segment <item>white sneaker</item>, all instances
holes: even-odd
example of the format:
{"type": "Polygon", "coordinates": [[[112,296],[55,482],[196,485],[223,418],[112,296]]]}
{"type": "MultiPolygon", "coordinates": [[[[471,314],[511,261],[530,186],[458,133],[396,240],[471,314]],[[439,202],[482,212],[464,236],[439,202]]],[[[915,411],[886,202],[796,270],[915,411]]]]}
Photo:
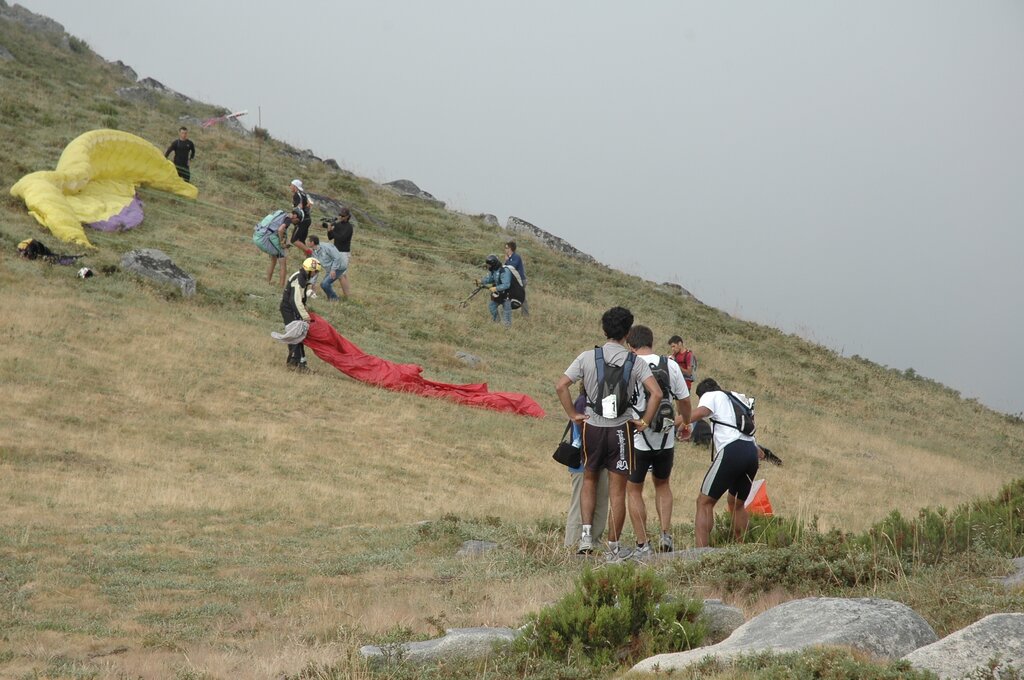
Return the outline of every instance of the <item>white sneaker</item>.
{"type": "Polygon", "coordinates": [[[630,559],[633,553],[631,549],[627,547],[620,546],[612,550],[606,551],[605,556],[606,562],[611,563],[618,563],[630,559]]]}
{"type": "Polygon", "coordinates": [[[580,555],[590,555],[593,551],[592,539],[590,534],[583,534],[580,539],[577,554],[580,555]]]}

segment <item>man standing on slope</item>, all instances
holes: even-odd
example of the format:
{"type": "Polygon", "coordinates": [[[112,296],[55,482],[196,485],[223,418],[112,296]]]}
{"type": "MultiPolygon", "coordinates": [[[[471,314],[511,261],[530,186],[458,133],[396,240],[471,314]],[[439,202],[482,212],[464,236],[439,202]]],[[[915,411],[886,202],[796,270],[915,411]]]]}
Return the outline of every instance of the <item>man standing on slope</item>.
{"type": "Polygon", "coordinates": [[[172,141],[165,153],[165,159],[173,150],[174,156],[174,162],[179,177],[185,181],[190,183],[190,162],[195,156],[195,146],[193,142],[188,139],[188,129],[183,126],[179,128],[179,138],[172,141]]]}
{"type": "MultiPolygon", "coordinates": [[[[635,465],[631,471],[627,488],[629,514],[637,541],[637,555],[642,557],[651,553],[652,548],[647,540],[646,525],[647,518],[643,490],[648,469],[652,469],[656,505],[661,534],[657,548],[659,552],[672,552],[671,520],[673,504],[673,497],[669,479],[674,464],[674,446],[677,428],[690,421],[691,409],[689,392],[678,364],[672,359],[655,354],[653,350],[654,336],[650,328],[642,325],[632,326],[627,338],[627,345],[636,353],[639,360],[649,365],[664,393],[667,389],[669,397],[674,400],[676,413],[674,422],[660,432],[654,432],[649,429],[634,434],[635,465]]],[[[636,394],[633,409],[638,415],[646,409],[647,401],[644,389],[640,389],[636,394]]]]}
{"type": "Polygon", "coordinates": [[[527,282],[524,265],[522,258],[517,252],[517,245],[514,240],[510,240],[505,244],[506,266],[510,266],[517,270],[523,287],[523,300],[520,307],[523,316],[529,316],[528,307],[528,302],[525,290],[527,282]]]}
{"type": "MultiPolygon", "coordinates": [[[[285,286],[280,306],[280,310],[285,326],[294,321],[301,320],[312,323],[312,319],[306,306],[307,290],[315,276],[322,270],[321,264],[317,259],[310,257],[304,260],[300,269],[289,277],[285,286]]],[[[288,367],[303,372],[308,372],[304,351],[304,345],[301,341],[294,344],[290,344],[287,362],[288,367]]]]}
{"type": "Polygon", "coordinates": [[[295,227],[290,241],[291,245],[298,247],[307,256],[312,254],[306,243],[308,233],[312,220],[312,205],[303,187],[302,181],[298,179],[293,179],[289,186],[292,195],[293,209],[301,212],[302,219],[295,227]]]}
{"type": "Polygon", "coordinates": [[[734,392],[728,394],[710,377],[697,384],[696,393],[699,398],[699,405],[691,414],[691,422],[710,417],[713,424],[713,454],[712,463],[704,478],[696,503],[695,531],[696,547],[708,547],[714,520],[714,506],[724,493],[729,492],[728,506],[732,515],[733,532],[736,539],[741,540],[746,531],[749,520],[749,514],[744,505],[759,467],[759,451],[752,436],[739,430],[732,398],[738,399],[749,408],[752,402],[743,395],[734,392]]]}
{"type": "MultiPolygon", "coordinates": [[[[682,338],[678,335],[673,335],[669,340],[669,346],[672,353],[671,355],[681,369],[685,382],[688,391],[692,390],[692,385],[695,377],[696,365],[696,360],[693,352],[686,347],[682,338]]],[[[680,441],[685,441],[689,439],[691,434],[691,428],[688,421],[677,433],[677,439],[680,441]]]]}
{"type": "Polygon", "coordinates": [[[343,296],[347,298],[349,294],[349,284],[347,273],[350,263],[351,245],[354,229],[351,219],[351,210],[347,207],[342,207],[336,219],[327,226],[327,237],[333,240],[334,244],[340,255],[338,272],[340,284],[343,296]]]}
{"type": "Polygon", "coordinates": [[[633,315],[627,308],[613,307],[602,315],[602,328],[608,341],[601,347],[585,351],[576,358],[557,381],[555,387],[559,400],[569,418],[582,426],[582,458],[584,474],[581,498],[582,533],[578,552],[589,553],[593,548],[592,529],[596,498],[595,492],[599,469],[604,468],[609,471],[609,491],[612,525],[609,530],[609,559],[616,560],[630,556],[629,549],[620,547],[619,542],[625,518],[625,494],[627,478],[634,463],[632,441],[633,431],[644,431],[653,417],[663,393],[648,366],[625,347],[625,340],[633,322],[633,315]],[[642,418],[631,420],[628,399],[642,384],[652,396],[642,418]],[[570,393],[570,386],[579,380],[583,381],[584,392],[589,396],[585,414],[576,413],[570,393]]]}

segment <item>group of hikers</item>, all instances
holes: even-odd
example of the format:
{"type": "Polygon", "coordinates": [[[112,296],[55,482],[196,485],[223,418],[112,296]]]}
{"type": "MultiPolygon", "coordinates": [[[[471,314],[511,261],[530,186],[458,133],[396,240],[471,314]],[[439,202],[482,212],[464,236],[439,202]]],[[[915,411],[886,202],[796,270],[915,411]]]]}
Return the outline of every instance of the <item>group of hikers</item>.
{"type": "MultiPolygon", "coordinates": [[[[673,467],[675,443],[695,440],[694,424],[710,429],[713,455],[696,500],[695,537],[697,547],[708,547],[716,503],[725,494],[735,536],[741,540],[750,519],[745,504],[765,450],[753,441],[753,400],[740,393],[725,391],[711,378],[696,384],[698,405],[693,409],[690,398],[696,376],[696,358],[678,334],[668,339],[669,355],[658,355],[650,327],[635,324],[630,310],[613,306],[601,318],[606,344],[580,353],[555,383],[555,391],[570,421],[574,447],[579,449],[579,463],[571,467],[572,491],[565,532],[566,546],[574,546],[578,554],[591,554],[607,529],[607,559],[642,558],[654,552],[673,552],[672,520],[673,496],[669,481],[673,467]],[[643,490],[648,471],[652,473],[660,535],[649,538],[643,490]],[[620,544],[627,508],[636,540],[635,549],[620,544]],[[581,382],[580,396],[574,402],[569,387],[581,382]]],[[[266,280],[272,284],[277,267],[282,291],[280,310],[285,325],[314,322],[306,305],[317,282],[330,302],[339,298],[332,285],[340,283],[343,295],[349,295],[347,273],[353,229],[350,210],[343,208],[335,219],[321,222],[327,230],[327,242],[310,233],[312,202],[300,179],[291,181],[292,210],[271,212],[254,228],[253,241],[270,259],[266,280]],[[286,248],[295,247],[305,256],[298,270],[287,277],[286,248]]],[[[485,272],[470,297],[483,290],[490,292],[488,307],[492,321],[510,329],[514,308],[528,316],[525,267],[514,240],[504,243],[505,261],[493,253],[484,259],[485,272]]],[[[308,371],[302,340],[289,343],[288,368],[308,371]]]]}
{"type": "Polygon", "coordinates": [[[612,307],[601,318],[606,344],[580,353],[555,383],[556,394],[570,421],[574,446],[579,449],[579,465],[571,468],[572,492],[565,532],[565,545],[576,547],[578,554],[590,555],[607,528],[607,558],[614,561],[675,550],[671,529],[673,498],[669,480],[673,466],[675,441],[688,441],[691,424],[707,420],[712,426],[713,458],[701,484],[696,503],[695,532],[697,548],[709,546],[716,502],[726,493],[734,535],[741,540],[750,519],[744,504],[766,450],[754,443],[753,400],[744,395],[724,390],[710,377],[697,384],[698,407],[691,407],[690,386],[694,378],[695,358],[678,335],[669,340],[672,356],[658,356],[650,327],[634,324],[633,314],[624,307],[612,307]],[[660,531],[655,543],[647,534],[647,515],[642,491],[648,471],[652,472],[660,531]],[[628,507],[636,542],[634,549],[620,543],[628,507]],[[574,401],[569,388],[575,383],[581,383],[580,397],[574,401]]]}

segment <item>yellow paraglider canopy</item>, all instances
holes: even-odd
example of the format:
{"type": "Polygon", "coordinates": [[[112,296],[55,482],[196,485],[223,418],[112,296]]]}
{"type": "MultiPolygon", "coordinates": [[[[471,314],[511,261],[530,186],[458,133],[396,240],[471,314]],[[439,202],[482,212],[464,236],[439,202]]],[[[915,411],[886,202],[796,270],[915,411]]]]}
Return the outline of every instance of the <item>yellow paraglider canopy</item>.
{"type": "Polygon", "coordinates": [[[22,177],[10,190],[11,194],[24,200],[32,216],[61,240],[92,247],[83,229],[83,223],[107,230],[131,228],[142,220],[141,203],[135,197],[136,188],[141,185],[195,199],[199,189],[178,177],[174,166],[153,144],[132,134],[115,130],[101,129],[82,134],[65,148],[54,171],[38,171],[22,177]]]}

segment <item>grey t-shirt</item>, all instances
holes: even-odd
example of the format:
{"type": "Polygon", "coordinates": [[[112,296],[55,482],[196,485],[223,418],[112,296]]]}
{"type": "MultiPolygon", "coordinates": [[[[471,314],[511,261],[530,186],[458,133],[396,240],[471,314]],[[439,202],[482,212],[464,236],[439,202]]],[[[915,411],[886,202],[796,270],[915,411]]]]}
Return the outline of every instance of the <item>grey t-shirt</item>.
{"type": "MultiPolygon", "coordinates": [[[[594,350],[590,349],[580,354],[565,371],[565,375],[574,383],[581,379],[589,401],[597,398],[599,388],[595,361],[594,350]]],[[[629,351],[624,345],[608,341],[602,347],[605,363],[617,366],[623,366],[629,351]]],[[[589,425],[600,427],[617,427],[633,417],[631,409],[627,409],[625,414],[615,419],[603,418],[588,405],[586,411],[589,425]]],[[[645,361],[635,361],[627,388],[627,394],[632,395],[645,379],[652,376],[649,366],[645,361]]]]}

